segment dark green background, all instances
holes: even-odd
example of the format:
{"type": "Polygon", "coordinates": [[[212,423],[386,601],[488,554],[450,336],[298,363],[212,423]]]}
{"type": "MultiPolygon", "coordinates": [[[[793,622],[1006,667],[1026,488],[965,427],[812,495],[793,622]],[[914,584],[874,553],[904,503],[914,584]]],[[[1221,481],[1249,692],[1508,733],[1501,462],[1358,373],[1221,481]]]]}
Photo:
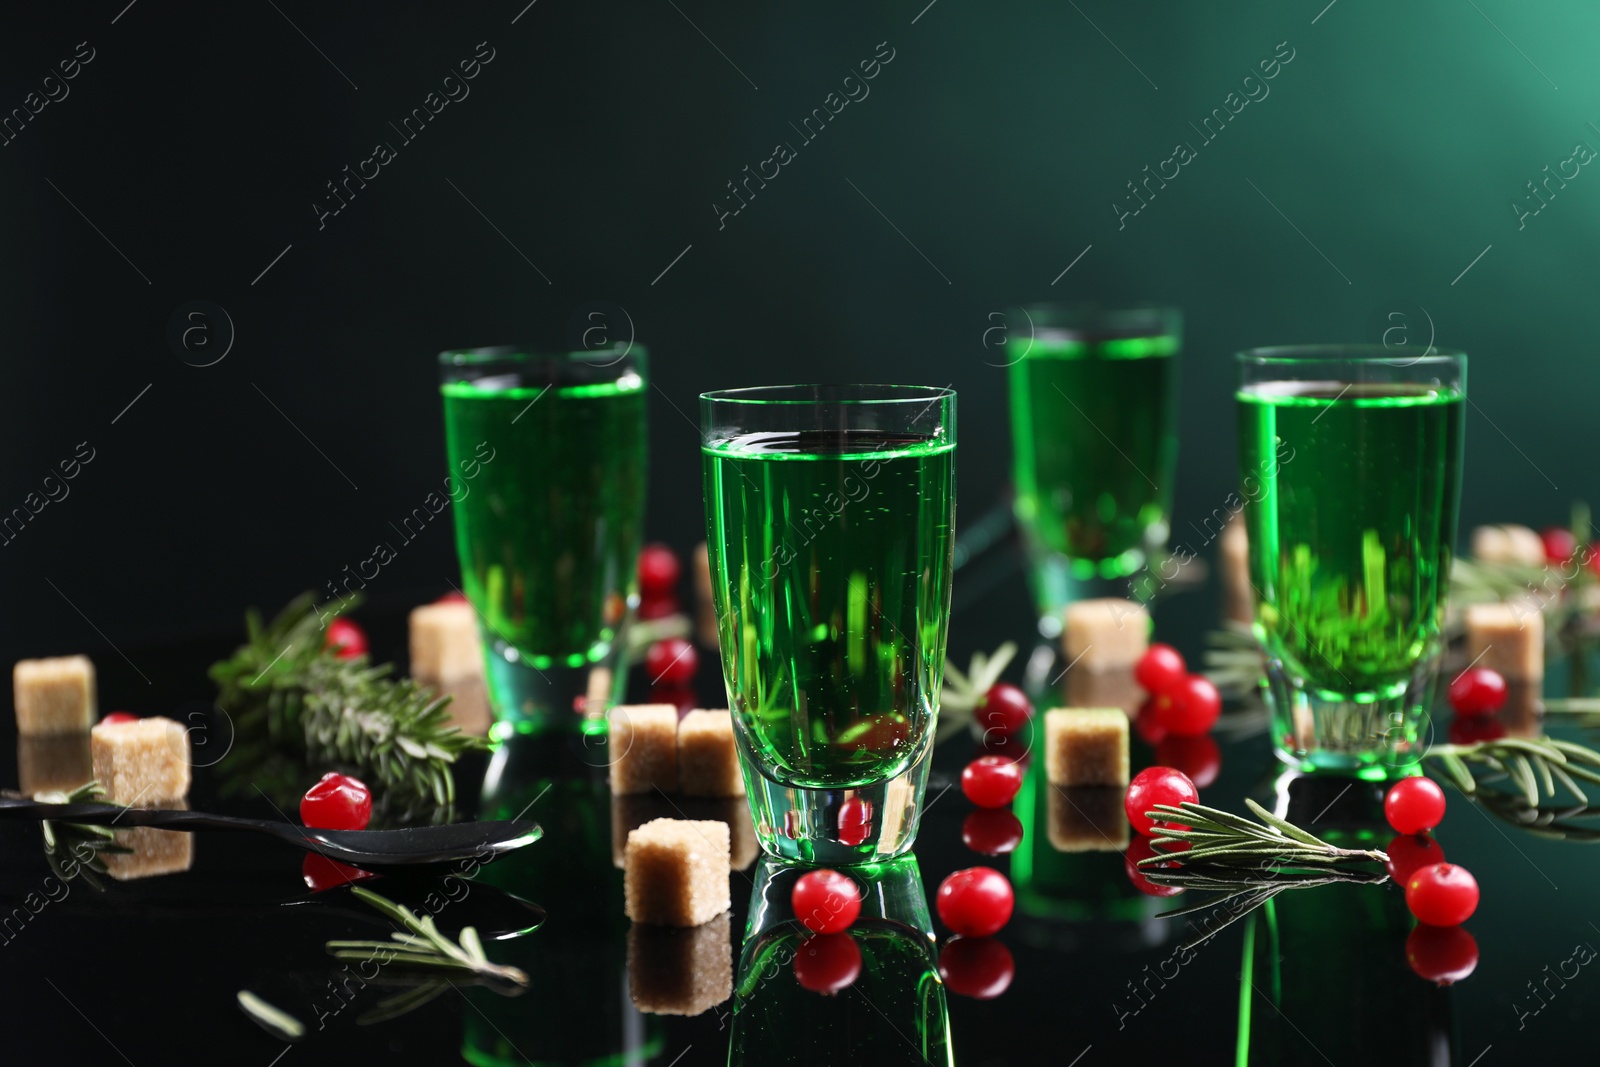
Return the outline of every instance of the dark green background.
{"type": "MultiPolygon", "coordinates": [[[[0,556],[1,642],[13,652],[57,652],[229,624],[249,601],[271,606],[359,561],[445,474],[432,354],[448,346],[563,337],[575,309],[596,298],[622,305],[654,354],[652,534],[684,548],[701,538],[694,400],[704,388],[804,380],[891,380],[953,385],[960,391],[961,515],[970,522],[999,495],[1008,458],[1001,361],[984,334],[1007,305],[1044,298],[1173,301],[1187,316],[1177,523],[1211,512],[1234,486],[1230,353],[1257,344],[1374,339],[1387,310],[1426,308],[1440,342],[1472,355],[1464,526],[1496,518],[1551,523],[1594,487],[1593,409],[1600,373],[1589,347],[1600,180],[1586,169],[1520,232],[1509,202],[1582,139],[1600,148],[1599,12],[1589,5],[1453,0],[1396,5],[1365,2],[932,4],[536,3],[453,5],[180,5],[116,0],[0,12],[0,109],[10,109],[85,38],[98,55],[0,157],[6,255],[0,263],[2,510],[16,505],[82,439],[98,457],[0,556]],[[310,204],[482,40],[497,52],[470,88],[320,233],[310,204]],[[711,204],[885,40],[896,58],[748,208],[719,231],[711,204]],[[1296,57],[1148,208],[1119,231],[1111,206],[1146,164],[1154,166],[1285,40],[1296,57]],[[223,305],[238,328],[230,356],[206,370],[183,365],[164,341],[168,316],[192,298],[223,305]],[[154,386],[114,427],[109,421],[149,382],[154,386]]],[[[374,597],[403,603],[444,589],[455,562],[442,526],[411,545],[371,584],[374,597]]]]}

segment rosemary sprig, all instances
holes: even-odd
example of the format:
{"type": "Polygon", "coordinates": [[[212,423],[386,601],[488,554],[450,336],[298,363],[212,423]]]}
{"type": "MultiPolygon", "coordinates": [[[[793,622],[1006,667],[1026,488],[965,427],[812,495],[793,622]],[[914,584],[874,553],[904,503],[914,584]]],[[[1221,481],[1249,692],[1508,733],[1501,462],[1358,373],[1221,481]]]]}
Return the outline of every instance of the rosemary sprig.
{"type": "Polygon", "coordinates": [[[1465,793],[1475,794],[1480,784],[1471,767],[1487,768],[1491,773],[1484,781],[1500,776],[1508,778],[1529,807],[1538,807],[1541,793],[1554,798],[1558,783],[1585,805],[1589,797],[1578,781],[1600,784],[1600,753],[1583,745],[1546,736],[1536,739],[1506,737],[1467,745],[1438,744],[1425,753],[1425,759],[1434,761],[1447,777],[1465,793]]]}
{"type": "Polygon", "coordinates": [[[1319,868],[1353,862],[1388,862],[1388,855],[1378,850],[1346,849],[1331,844],[1266,810],[1248,797],[1244,802],[1262,823],[1229,812],[1189,802],[1176,806],[1161,804],[1145,814],[1154,820],[1185,825],[1190,829],[1167,829],[1152,841],[1156,846],[1189,844],[1187,851],[1168,852],[1138,861],[1142,868],[1175,862],[1186,867],[1200,865],[1274,871],[1310,866],[1319,868]]]}
{"type": "Polygon", "coordinates": [[[474,927],[463,927],[457,944],[439,933],[432,916],[419,916],[405,907],[360,886],[353,886],[351,893],[401,924],[405,932],[392,932],[390,941],[338,940],[327,942],[326,949],[338,960],[372,963],[384,966],[438,970],[526,988],[530,982],[526,972],[514,966],[493,964],[487,957],[474,927]]]}
{"type": "Polygon", "coordinates": [[[235,729],[245,742],[240,753],[265,751],[289,746],[314,761],[350,764],[387,789],[448,804],[455,794],[451,766],[461,753],[487,747],[487,740],[462,733],[448,718],[448,701],[408,679],[390,679],[391,665],[370,666],[365,656],[342,660],[324,647],[324,621],[342,608],[317,608],[310,593],[292,601],[270,624],[264,626],[254,610],[247,616],[248,640],[230,658],[214,665],[209,673],[219,687],[218,706],[233,717],[235,729]]]}

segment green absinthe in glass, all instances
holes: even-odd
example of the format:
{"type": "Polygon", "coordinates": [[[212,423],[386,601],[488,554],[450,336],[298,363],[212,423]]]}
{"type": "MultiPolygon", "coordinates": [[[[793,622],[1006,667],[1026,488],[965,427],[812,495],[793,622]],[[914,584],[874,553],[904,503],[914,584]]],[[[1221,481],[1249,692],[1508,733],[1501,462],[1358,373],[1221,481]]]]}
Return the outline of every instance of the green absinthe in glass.
{"type": "Polygon", "coordinates": [[[1013,331],[1007,343],[1017,519],[1043,549],[1068,559],[1074,578],[1117,578],[1133,573],[1166,538],[1176,451],[1175,386],[1180,341],[1175,332],[1105,335],[1088,331],[1041,329],[1013,331]]]}
{"type": "Polygon", "coordinates": [[[597,384],[497,387],[494,377],[442,385],[451,472],[462,471],[462,461],[481,461],[476,478],[455,478],[469,492],[456,502],[456,533],[465,593],[482,614],[486,641],[506,641],[533,668],[578,667],[602,661],[610,652],[636,591],[635,567],[642,534],[646,459],[645,383],[638,373],[597,384]]]}
{"type": "Polygon", "coordinates": [[[1336,382],[1259,382],[1238,392],[1239,433],[1251,571],[1258,598],[1256,630],[1270,657],[1281,661],[1287,674],[1321,699],[1362,701],[1401,695],[1439,646],[1457,515],[1465,395],[1457,389],[1428,384],[1336,382]]]}
{"type": "Polygon", "coordinates": [[[703,447],[709,551],[727,687],[741,735],[761,766],[782,785],[839,790],[898,776],[925,749],[937,710],[950,601],[953,546],[954,443],[943,436],[851,430],[747,434],[703,447]]]}

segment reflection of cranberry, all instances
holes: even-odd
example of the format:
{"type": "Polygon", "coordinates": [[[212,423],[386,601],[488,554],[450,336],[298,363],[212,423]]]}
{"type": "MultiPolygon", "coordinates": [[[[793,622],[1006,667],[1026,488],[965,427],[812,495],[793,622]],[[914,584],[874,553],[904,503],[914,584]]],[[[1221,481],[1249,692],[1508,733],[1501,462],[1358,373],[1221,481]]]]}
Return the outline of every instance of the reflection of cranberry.
{"type": "Polygon", "coordinates": [[[794,971],[799,984],[809,991],[829,995],[838,993],[851,986],[860,974],[862,963],[861,953],[854,939],[847,933],[834,933],[810,937],[798,945],[794,961],[794,971]]]}
{"type": "Polygon", "coordinates": [[[676,555],[670,547],[660,543],[652,543],[644,546],[638,558],[638,576],[641,593],[645,599],[669,599],[673,597],[681,575],[681,566],[676,555]]]}
{"type": "MultiPolygon", "coordinates": [[[[651,687],[650,702],[657,704],[669,704],[675,707],[681,716],[699,705],[698,695],[691,686],[662,684],[651,687]]],[[[579,697],[579,711],[588,707],[588,699],[579,697]]]]}
{"type": "Polygon", "coordinates": [[[1158,745],[1168,734],[1167,727],[1161,723],[1163,706],[1171,703],[1170,698],[1158,695],[1149,697],[1141,703],[1136,715],[1134,723],[1135,730],[1144,741],[1152,746],[1158,745]]]}
{"type": "Polygon", "coordinates": [[[1506,726],[1495,716],[1471,718],[1457,717],[1452,719],[1449,729],[1449,739],[1453,744],[1466,745],[1486,741],[1498,740],[1506,735],[1506,726]]]}
{"type": "Polygon", "coordinates": [[[376,877],[374,873],[336,861],[319,853],[307,853],[303,859],[302,876],[305,883],[313,892],[320,892],[376,877]]]}
{"type": "Polygon", "coordinates": [[[842,802],[837,816],[838,840],[846,846],[853,847],[861,845],[869,835],[872,823],[872,812],[870,803],[857,797],[852,797],[842,802]]]}
{"type": "Polygon", "coordinates": [[[991,937],[958,938],[951,940],[940,953],[938,967],[941,978],[952,993],[985,1001],[1000,996],[1011,984],[1015,971],[1014,959],[1008,948],[1001,942],[991,937]]]}
{"type": "Polygon", "coordinates": [[[1409,936],[1406,945],[1407,960],[1414,972],[1423,978],[1443,986],[1465,979],[1473,972],[1480,957],[1474,937],[1460,926],[1442,927],[1418,925],[1409,936]]]}
{"type": "MultiPolygon", "coordinates": [[[[1167,850],[1156,849],[1147,838],[1139,836],[1130,844],[1125,854],[1125,870],[1130,882],[1141,892],[1154,897],[1171,897],[1183,892],[1183,887],[1163,885],[1152,882],[1147,876],[1148,869],[1137,866],[1141,860],[1167,854],[1167,850]]],[[[1154,866],[1165,867],[1173,867],[1174,863],[1165,863],[1154,866]]],[[[1189,843],[1183,842],[1184,848],[1189,843]]]]}
{"type": "Polygon", "coordinates": [[[641,600],[637,613],[639,619],[645,621],[664,618],[679,613],[680,608],[679,603],[675,597],[646,597],[641,600]]]}
{"type": "Polygon", "coordinates": [[[1012,852],[1022,840],[1025,828],[1015,814],[1006,809],[979,809],[970,813],[963,823],[962,832],[963,843],[971,850],[986,855],[998,855],[1012,852]]]}
{"type": "Polygon", "coordinates": [[[1414,872],[1423,867],[1444,862],[1446,858],[1442,848],[1431,835],[1405,835],[1401,834],[1393,838],[1384,851],[1390,857],[1386,867],[1392,880],[1403,887],[1414,872]]]}
{"type": "Polygon", "coordinates": [[[1220,749],[1215,739],[1208,735],[1192,736],[1169,736],[1157,746],[1156,758],[1159,763],[1176,768],[1188,776],[1197,788],[1206,788],[1214,782],[1220,772],[1222,762],[1220,749]]]}
{"type": "Polygon", "coordinates": [[[691,643],[680,637],[669,637],[650,645],[645,658],[645,672],[652,685],[689,685],[693,680],[698,667],[698,654],[691,643]]]}

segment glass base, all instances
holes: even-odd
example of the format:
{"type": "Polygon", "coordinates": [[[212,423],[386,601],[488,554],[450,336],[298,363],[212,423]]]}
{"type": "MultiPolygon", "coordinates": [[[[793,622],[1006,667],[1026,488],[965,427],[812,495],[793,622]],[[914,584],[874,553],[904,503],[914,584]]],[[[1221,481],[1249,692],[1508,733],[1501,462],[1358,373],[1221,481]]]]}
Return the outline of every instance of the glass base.
{"type": "Polygon", "coordinates": [[[1134,595],[1134,584],[1130,579],[1145,566],[1147,555],[1142,549],[1131,549],[1119,556],[1106,560],[1070,559],[1032,542],[1027,547],[1027,577],[1039,617],[1038,629],[1042,637],[1053,640],[1062,633],[1064,609],[1074,601],[1103,596],[1125,597],[1134,595]]]}
{"type": "Polygon", "coordinates": [[[527,661],[514,646],[490,634],[483,634],[486,688],[495,720],[490,736],[499,741],[515,734],[536,734],[555,731],[594,734],[606,733],[606,712],[620,700],[627,675],[620,665],[621,638],[613,646],[613,651],[601,662],[575,667],[560,665],[538,668],[527,661]]]}
{"type": "Polygon", "coordinates": [[[784,860],[831,866],[882,862],[909,851],[914,843],[933,751],[934,730],[929,728],[907,768],[898,776],[865,786],[850,788],[814,788],[786,785],[764,775],[753,757],[742,730],[736,730],[739,754],[758,841],[766,853],[784,860]]]}
{"type": "Polygon", "coordinates": [[[1269,661],[1265,686],[1266,701],[1271,711],[1274,752],[1280,760],[1299,771],[1310,773],[1327,772],[1378,780],[1412,773],[1432,742],[1431,709],[1437,675],[1435,660],[1419,666],[1410,679],[1382,692],[1341,695],[1309,689],[1289,675],[1280,661],[1269,661]]]}

